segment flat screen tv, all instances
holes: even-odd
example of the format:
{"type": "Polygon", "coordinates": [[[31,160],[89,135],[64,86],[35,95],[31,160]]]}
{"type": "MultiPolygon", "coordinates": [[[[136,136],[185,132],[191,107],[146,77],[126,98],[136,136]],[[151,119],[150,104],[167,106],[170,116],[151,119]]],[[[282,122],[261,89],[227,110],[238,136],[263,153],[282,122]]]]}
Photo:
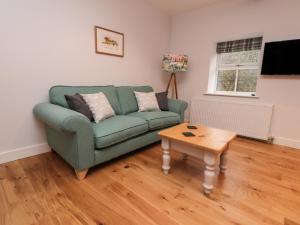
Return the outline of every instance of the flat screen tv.
{"type": "Polygon", "coordinates": [[[261,74],[264,75],[300,75],[300,39],[292,40],[276,42],[270,42],[265,44],[264,54],[261,74]]]}

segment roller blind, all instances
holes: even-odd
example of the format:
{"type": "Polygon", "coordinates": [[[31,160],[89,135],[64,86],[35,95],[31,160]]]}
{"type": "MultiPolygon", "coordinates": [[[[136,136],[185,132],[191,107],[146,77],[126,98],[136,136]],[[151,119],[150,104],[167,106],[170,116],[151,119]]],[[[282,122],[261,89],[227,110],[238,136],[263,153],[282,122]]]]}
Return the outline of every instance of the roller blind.
{"type": "Polygon", "coordinates": [[[227,53],[244,51],[259,50],[261,50],[263,37],[256,37],[252,38],[244,39],[231,41],[221,42],[217,43],[217,47],[216,51],[218,54],[223,53],[227,53]]]}

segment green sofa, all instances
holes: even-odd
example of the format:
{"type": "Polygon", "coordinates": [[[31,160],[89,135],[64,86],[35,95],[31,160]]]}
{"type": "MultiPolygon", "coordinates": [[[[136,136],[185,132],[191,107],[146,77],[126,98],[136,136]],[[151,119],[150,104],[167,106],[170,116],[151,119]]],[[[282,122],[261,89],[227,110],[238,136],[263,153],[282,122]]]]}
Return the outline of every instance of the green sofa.
{"type": "Polygon", "coordinates": [[[187,107],[187,103],[183,101],[170,99],[168,101],[169,111],[153,112],[138,112],[138,107],[134,91],[147,92],[153,91],[152,87],[148,86],[123,86],[119,87],[111,86],[54,86],[49,90],[50,103],[43,103],[39,104],[34,107],[34,113],[38,119],[45,123],[47,138],[49,146],[74,168],[78,178],[83,179],[90,167],[107,161],[132,151],[160,140],[158,133],[160,130],[177,124],[183,122],[184,117],[184,113],[187,107]],[[107,119],[97,124],[89,121],[85,116],[75,111],[70,110],[64,96],[66,94],[71,95],[77,93],[87,94],[97,92],[102,92],[106,95],[116,114],[116,116],[107,119]]]}

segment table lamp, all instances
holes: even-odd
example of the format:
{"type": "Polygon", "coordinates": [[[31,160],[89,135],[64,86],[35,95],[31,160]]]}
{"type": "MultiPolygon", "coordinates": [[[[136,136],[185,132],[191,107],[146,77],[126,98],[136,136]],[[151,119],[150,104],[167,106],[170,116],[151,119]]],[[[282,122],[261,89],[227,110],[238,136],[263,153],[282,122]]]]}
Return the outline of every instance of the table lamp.
{"type": "Polygon", "coordinates": [[[186,72],[188,68],[188,57],[187,55],[179,54],[167,54],[163,56],[162,69],[171,73],[171,75],[166,90],[167,94],[172,83],[173,94],[175,91],[175,95],[176,99],[178,99],[177,82],[176,77],[176,73],[181,72],[186,72]]]}

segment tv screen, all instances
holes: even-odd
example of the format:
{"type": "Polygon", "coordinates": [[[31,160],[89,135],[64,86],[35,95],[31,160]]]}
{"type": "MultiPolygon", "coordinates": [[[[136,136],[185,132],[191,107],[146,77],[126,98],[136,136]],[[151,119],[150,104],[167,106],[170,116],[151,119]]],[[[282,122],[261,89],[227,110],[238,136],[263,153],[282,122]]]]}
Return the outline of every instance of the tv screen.
{"type": "Polygon", "coordinates": [[[300,75],[300,56],[299,58],[300,50],[300,39],[296,40],[292,40],[276,42],[270,42],[265,44],[264,54],[262,68],[262,75],[300,75]]]}

